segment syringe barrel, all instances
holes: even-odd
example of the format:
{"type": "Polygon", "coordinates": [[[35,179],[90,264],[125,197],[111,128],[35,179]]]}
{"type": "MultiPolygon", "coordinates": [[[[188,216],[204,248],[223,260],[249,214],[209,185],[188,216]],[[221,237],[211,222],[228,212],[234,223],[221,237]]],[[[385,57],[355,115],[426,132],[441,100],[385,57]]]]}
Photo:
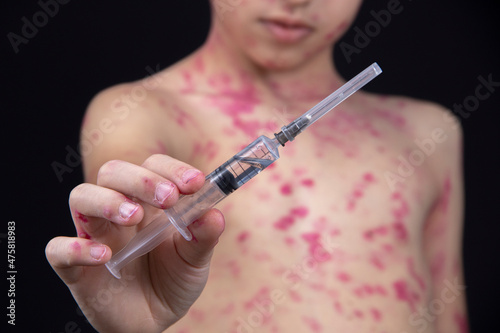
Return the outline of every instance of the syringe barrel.
{"type": "Polygon", "coordinates": [[[231,193],[247,182],[280,157],[277,147],[281,144],[275,139],[271,139],[264,136],[261,136],[254,141],[215,170],[206,177],[205,183],[201,189],[192,195],[183,196],[173,207],[164,211],[171,222],[183,236],[186,240],[191,240],[192,236],[187,227],[198,218],[204,214],[231,193]]]}

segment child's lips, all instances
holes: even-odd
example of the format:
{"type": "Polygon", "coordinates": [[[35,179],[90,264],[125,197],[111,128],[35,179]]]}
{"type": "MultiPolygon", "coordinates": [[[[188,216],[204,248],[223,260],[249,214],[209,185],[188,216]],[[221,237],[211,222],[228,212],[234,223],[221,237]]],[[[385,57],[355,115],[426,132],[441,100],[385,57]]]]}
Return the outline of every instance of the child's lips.
{"type": "Polygon", "coordinates": [[[261,21],[266,29],[270,32],[273,37],[279,41],[285,43],[292,43],[297,42],[308,36],[313,30],[311,27],[304,23],[299,21],[293,21],[281,19],[263,19],[261,21]]]}

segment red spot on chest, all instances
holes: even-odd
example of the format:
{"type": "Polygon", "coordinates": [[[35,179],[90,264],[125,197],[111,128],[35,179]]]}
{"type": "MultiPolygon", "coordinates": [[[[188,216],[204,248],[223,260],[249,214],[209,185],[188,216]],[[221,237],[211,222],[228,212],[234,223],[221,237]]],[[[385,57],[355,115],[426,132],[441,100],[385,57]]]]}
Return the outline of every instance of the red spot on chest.
{"type": "Polygon", "coordinates": [[[393,283],[393,287],[396,294],[396,298],[399,300],[407,303],[412,311],[416,311],[416,303],[419,299],[420,298],[418,294],[410,290],[410,289],[406,281],[402,280],[398,280],[393,283]]]}
{"type": "Polygon", "coordinates": [[[292,188],[291,184],[287,183],[283,185],[282,185],[280,189],[280,193],[285,196],[291,195],[293,191],[292,188]]]}
{"type": "Polygon", "coordinates": [[[353,211],[356,207],[358,201],[363,197],[365,192],[367,188],[371,183],[375,182],[375,177],[370,173],[365,173],[362,177],[361,181],[355,184],[355,185],[352,191],[348,196],[347,201],[347,210],[349,211],[353,211]]]}
{"type": "Polygon", "coordinates": [[[304,322],[308,327],[309,328],[309,332],[312,332],[317,333],[322,332],[322,326],[315,318],[304,316],[302,318],[304,322]]]}
{"type": "Polygon", "coordinates": [[[238,236],[237,239],[237,240],[239,243],[243,243],[245,241],[250,237],[250,232],[246,231],[241,232],[238,236]]]}
{"type": "Polygon", "coordinates": [[[297,218],[305,218],[308,214],[308,210],[306,207],[300,206],[294,208],[290,210],[289,214],[281,218],[276,222],[275,221],[274,226],[276,229],[284,231],[288,229],[295,223],[297,218]]]}
{"type": "Polygon", "coordinates": [[[392,195],[392,199],[397,206],[393,211],[392,214],[394,218],[394,222],[392,224],[393,229],[396,239],[402,241],[408,241],[408,233],[407,228],[404,222],[404,218],[406,218],[409,214],[409,206],[405,198],[404,198],[400,192],[396,192],[392,195]]]}

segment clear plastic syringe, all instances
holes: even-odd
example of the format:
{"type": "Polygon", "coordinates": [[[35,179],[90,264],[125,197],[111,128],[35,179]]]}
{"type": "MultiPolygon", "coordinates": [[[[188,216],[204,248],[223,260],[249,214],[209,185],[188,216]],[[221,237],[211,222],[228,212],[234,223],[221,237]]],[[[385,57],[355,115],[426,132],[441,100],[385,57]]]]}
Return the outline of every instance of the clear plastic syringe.
{"type": "Polygon", "coordinates": [[[207,176],[204,184],[201,189],[192,195],[182,196],[175,205],[167,210],[135,235],[126,246],[113,256],[106,266],[115,277],[120,278],[120,270],[132,260],[149,252],[165,240],[166,235],[168,235],[167,228],[172,225],[179,231],[186,240],[191,240],[192,236],[187,227],[198,218],[207,212],[223,199],[247,182],[279,158],[278,147],[294,139],[297,135],[351,95],[365,85],[382,72],[378,64],[374,63],[301,116],[282,128],[272,139],[262,135],[207,176]]]}

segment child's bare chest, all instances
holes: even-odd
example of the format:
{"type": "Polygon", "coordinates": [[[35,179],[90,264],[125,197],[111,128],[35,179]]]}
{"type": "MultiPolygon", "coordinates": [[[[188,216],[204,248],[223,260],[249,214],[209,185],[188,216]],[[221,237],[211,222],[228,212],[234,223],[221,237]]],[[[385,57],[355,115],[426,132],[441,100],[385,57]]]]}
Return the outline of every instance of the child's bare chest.
{"type": "MultiPolygon", "coordinates": [[[[399,156],[408,149],[403,141],[395,140],[395,131],[382,132],[387,124],[352,118],[344,113],[339,118],[332,117],[314,125],[291,143],[280,149],[281,158],[218,205],[226,219],[226,229],[215,251],[209,283],[194,311],[219,313],[232,323],[222,327],[251,325],[246,318],[256,312],[262,315],[262,326],[288,327],[289,331],[302,331],[315,323],[332,327],[342,318],[365,318],[364,324],[381,322],[384,315],[390,317],[399,287],[416,297],[407,300],[410,307],[425,299],[426,272],[420,249],[420,234],[430,203],[427,199],[430,191],[422,180],[428,171],[423,167],[395,184],[388,177],[388,172],[397,173],[399,156]],[[296,317],[288,317],[294,313],[303,314],[296,317]],[[213,299],[221,300],[215,305],[213,299]]],[[[262,133],[272,137],[272,131],[262,127],[266,122],[259,118],[232,115],[206,133],[207,140],[198,144],[201,164],[211,171],[262,133]]]]}

